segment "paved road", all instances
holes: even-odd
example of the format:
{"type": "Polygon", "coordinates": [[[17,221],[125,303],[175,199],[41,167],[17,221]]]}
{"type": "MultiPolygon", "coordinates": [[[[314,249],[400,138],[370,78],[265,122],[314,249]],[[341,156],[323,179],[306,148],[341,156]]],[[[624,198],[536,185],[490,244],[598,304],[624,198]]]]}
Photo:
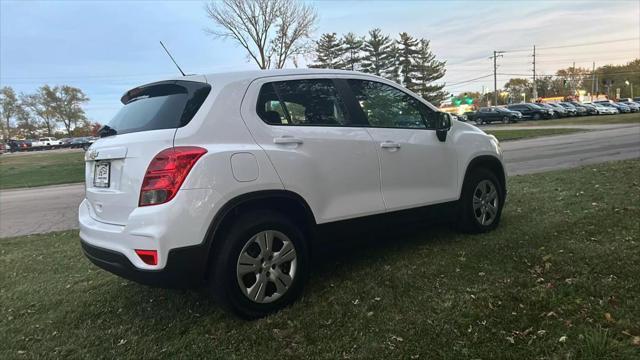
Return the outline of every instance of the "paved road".
{"type": "Polygon", "coordinates": [[[507,142],[503,142],[504,156],[509,175],[516,175],[540,172],[574,167],[608,161],[636,158],[640,157],[640,125],[628,125],[626,126],[619,126],[612,129],[587,132],[507,142]]]}
{"type": "Polygon", "coordinates": [[[71,185],[42,187],[27,189],[0,191],[0,238],[71,229],[78,227],[77,212],[78,206],[84,196],[84,184],[74,184],[71,185]]]}
{"type": "MultiPolygon", "coordinates": [[[[605,130],[599,127],[589,132],[508,142],[502,144],[509,174],[514,175],[532,173],[579,166],[607,161],[640,157],[640,125],[624,125],[605,130]]],[[[48,187],[20,190],[0,191],[0,237],[16,236],[77,228],[77,208],[84,195],[84,186],[80,184],[63,186],[48,187]]],[[[588,125],[581,128],[590,128],[588,125]]]]}

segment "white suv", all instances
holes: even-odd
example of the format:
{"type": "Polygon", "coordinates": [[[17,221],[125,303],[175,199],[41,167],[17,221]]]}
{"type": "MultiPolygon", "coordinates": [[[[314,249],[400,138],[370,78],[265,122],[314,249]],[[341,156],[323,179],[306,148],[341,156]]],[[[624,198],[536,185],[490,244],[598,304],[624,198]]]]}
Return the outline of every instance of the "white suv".
{"type": "Polygon", "coordinates": [[[501,149],[496,138],[471,125],[451,119],[418,96],[388,80],[358,72],[301,69],[188,76],[141,86],[127,92],[122,98],[123,107],[101,132],[101,138],[86,152],[86,197],[79,207],[80,237],[85,254],[93,263],[116,274],[146,284],[162,286],[207,285],[221,305],[246,318],[260,317],[292,302],[300,294],[310,266],[310,251],[325,238],[328,225],[359,223],[366,218],[387,226],[394,215],[424,214],[435,207],[467,232],[484,232],[497,227],[506,195],[506,180],[501,149]]]}

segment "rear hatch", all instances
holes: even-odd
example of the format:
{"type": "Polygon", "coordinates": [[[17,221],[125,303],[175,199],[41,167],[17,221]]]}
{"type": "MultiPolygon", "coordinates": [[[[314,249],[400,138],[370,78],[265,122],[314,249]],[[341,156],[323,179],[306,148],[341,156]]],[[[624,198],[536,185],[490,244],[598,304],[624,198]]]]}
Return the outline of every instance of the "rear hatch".
{"type": "Polygon", "coordinates": [[[210,92],[211,86],[203,82],[175,80],[160,82],[142,86],[129,91],[120,99],[124,105],[111,121],[100,130],[101,138],[92,145],[85,155],[86,198],[88,202],[91,216],[96,220],[110,224],[125,225],[130,214],[138,205],[141,186],[147,167],[156,154],[165,149],[173,147],[174,137],[177,128],[184,126],[193,118],[210,92]]]}

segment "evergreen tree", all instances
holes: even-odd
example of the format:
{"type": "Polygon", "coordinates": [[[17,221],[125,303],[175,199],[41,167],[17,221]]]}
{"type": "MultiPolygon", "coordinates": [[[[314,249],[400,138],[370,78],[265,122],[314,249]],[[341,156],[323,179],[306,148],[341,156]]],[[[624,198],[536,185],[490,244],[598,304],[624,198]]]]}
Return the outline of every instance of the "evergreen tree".
{"type": "Polygon", "coordinates": [[[337,38],[336,33],[324,33],[316,43],[316,50],[315,48],[316,59],[314,64],[309,67],[316,68],[325,68],[338,69],[342,68],[342,57],[344,50],[343,51],[342,41],[337,38]]]}
{"type": "Polygon", "coordinates": [[[342,41],[343,60],[344,70],[358,70],[362,59],[362,54],[363,40],[357,37],[354,33],[350,32],[343,36],[342,41]]]}
{"type": "Polygon", "coordinates": [[[446,71],[445,67],[446,61],[435,60],[435,55],[430,51],[429,40],[421,39],[416,56],[417,75],[416,80],[415,91],[428,101],[436,105],[446,98],[446,92],[443,91],[444,83],[440,84],[433,83],[444,76],[446,71]]]}
{"type": "Polygon", "coordinates": [[[394,42],[387,36],[382,34],[381,29],[377,28],[369,31],[369,38],[364,41],[363,51],[364,53],[362,64],[362,71],[384,77],[394,79],[393,70],[395,64],[394,53],[394,42]]]}
{"type": "Polygon", "coordinates": [[[397,72],[401,84],[410,90],[415,92],[417,89],[417,85],[415,82],[419,75],[419,68],[416,63],[416,57],[419,52],[418,45],[419,47],[419,41],[403,31],[400,35],[400,39],[396,41],[398,49],[396,62],[397,72]]]}

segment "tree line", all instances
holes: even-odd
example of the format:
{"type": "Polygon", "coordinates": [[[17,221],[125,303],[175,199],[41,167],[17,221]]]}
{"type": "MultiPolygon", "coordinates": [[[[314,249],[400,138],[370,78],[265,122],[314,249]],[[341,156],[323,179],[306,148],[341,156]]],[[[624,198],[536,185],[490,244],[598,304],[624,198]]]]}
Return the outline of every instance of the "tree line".
{"type": "MultiPolygon", "coordinates": [[[[634,96],[640,96],[640,59],[635,59],[623,65],[607,65],[596,68],[595,72],[591,69],[576,67],[571,67],[557,70],[555,75],[545,75],[537,77],[535,83],[537,92],[539,97],[552,97],[572,95],[576,95],[577,91],[582,91],[595,95],[606,95],[610,98],[617,98],[617,89],[620,89],[620,98],[631,98],[631,87],[635,85],[634,96]]],[[[503,87],[511,99],[522,99],[524,93],[528,100],[533,96],[533,81],[527,78],[511,78],[503,87]]]]}
{"type": "Polygon", "coordinates": [[[356,70],[381,76],[397,82],[432,102],[437,104],[446,97],[443,83],[435,83],[445,75],[445,62],[437,60],[430,48],[428,40],[415,38],[405,32],[399,34],[398,38],[394,39],[383,33],[381,29],[371,29],[365,38],[350,32],[339,38],[335,33],[324,33],[317,41],[313,41],[311,36],[317,24],[318,17],[315,8],[308,4],[294,0],[222,0],[209,2],[205,8],[206,14],[216,27],[204,29],[209,34],[218,38],[229,39],[244,49],[249,60],[255,62],[260,69],[284,68],[288,62],[297,67],[299,56],[310,57],[316,59],[310,67],[356,70]]]}
{"type": "MultiPolygon", "coordinates": [[[[640,59],[635,59],[623,65],[607,65],[596,68],[595,70],[578,67],[570,67],[557,70],[554,75],[538,75],[535,82],[538,97],[563,97],[573,95],[580,91],[594,95],[606,95],[610,98],[616,98],[618,89],[620,89],[620,98],[630,98],[633,85],[633,97],[640,96],[640,59]]],[[[533,101],[533,82],[531,78],[510,78],[498,92],[498,105],[521,102],[526,99],[526,101],[533,101]]],[[[462,92],[456,98],[469,98],[478,105],[483,106],[493,101],[493,91],[484,94],[477,92],[462,92]]]]}
{"type": "Polygon", "coordinates": [[[436,81],[442,78],[445,74],[445,61],[439,61],[431,51],[429,40],[416,38],[405,32],[400,33],[396,40],[383,33],[381,29],[376,28],[369,31],[366,37],[360,37],[353,33],[347,33],[340,37],[335,33],[323,33],[315,43],[313,52],[314,62],[310,67],[350,70],[360,71],[380,76],[399,83],[433,103],[438,104],[445,98],[447,93],[443,91],[444,83],[437,84],[436,81]]]}
{"type": "Polygon", "coordinates": [[[81,89],[66,85],[56,86],[43,85],[33,93],[24,93],[16,94],[13,88],[6,86],[0,89],[0,127],[5,138],[18,137],[32,138],[44,134],[48,136],[55,136],[60,134],[59,128],[64,128],[64,134],[68,136],[86,136],[91,134],[97,125],[90,122],[81,106],[89,101],[88,97],[83,93],[81,89]]]}

